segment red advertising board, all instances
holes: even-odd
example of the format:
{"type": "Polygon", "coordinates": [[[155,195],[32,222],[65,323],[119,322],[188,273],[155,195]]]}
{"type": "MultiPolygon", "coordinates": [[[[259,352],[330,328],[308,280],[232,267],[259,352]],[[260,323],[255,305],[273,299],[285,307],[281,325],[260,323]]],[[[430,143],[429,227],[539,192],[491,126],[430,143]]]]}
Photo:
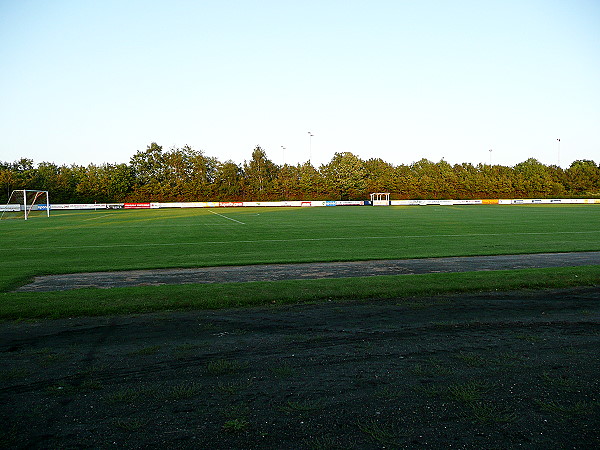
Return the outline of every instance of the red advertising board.
{"type": "Polygon", "coordinates": [[[222,207],[241,207],[243,206],[243,202],[219,202],[219,206],[222,207]]]}

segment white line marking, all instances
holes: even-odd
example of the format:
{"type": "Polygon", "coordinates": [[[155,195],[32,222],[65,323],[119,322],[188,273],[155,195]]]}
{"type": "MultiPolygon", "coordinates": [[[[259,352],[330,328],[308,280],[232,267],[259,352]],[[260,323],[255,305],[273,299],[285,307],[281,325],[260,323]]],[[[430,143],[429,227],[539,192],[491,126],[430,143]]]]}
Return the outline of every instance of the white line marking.
{"type": "Polygon", "coordinates": [[[462,234],[422,235],[388,236],[337,237],[323,238],[304,238],[282,239],[244,240],[210,241],[183,242],[173,243],[150,243],[130,244],[96,245],[61,246],[43,247],[26,247],[14,248],[14,250],[66,249],[104,248],[117,247],[149,247],[172,246],[197,245],[241,244],[252,243],[303,242],[340,241],[374,239],[415,239],[445,237],[486,237],[509,236],[525,235],[529,236],[544,235],[586,234],[591,234],[600,233],[600,229],[595,231],[535,232],[509,233],[504,234],[500,233],[462,234]]]}
{"type": "Polygon", "coordinates": [[[246,224],[242,222],[232,218],[226,216],[219,213],[217,213],[211,210],[208,211],[213,214],[214,214],[229,220],[236,222],[240,224],[246,224]]]}
{"type": "Polygon", "coordinates": [[[95,220],[109,216],[111,216],[111,214],[104,214],[99,216],[83,219],[85,221],[95,220]]]}

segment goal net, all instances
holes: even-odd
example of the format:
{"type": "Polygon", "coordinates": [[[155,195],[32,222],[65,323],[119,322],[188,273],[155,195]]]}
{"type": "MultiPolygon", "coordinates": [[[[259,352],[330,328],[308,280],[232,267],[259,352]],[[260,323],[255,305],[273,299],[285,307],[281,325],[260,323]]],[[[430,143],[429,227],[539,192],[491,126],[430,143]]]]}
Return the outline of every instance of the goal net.
{"type": "Polygon", "coordinates": [[[11,219],[23,219],[27,220],[37,216],[50,216],[50,208],[48,191],[34,190],[13,190],[6,205],[0,205],[0,220],[11,219]]]}

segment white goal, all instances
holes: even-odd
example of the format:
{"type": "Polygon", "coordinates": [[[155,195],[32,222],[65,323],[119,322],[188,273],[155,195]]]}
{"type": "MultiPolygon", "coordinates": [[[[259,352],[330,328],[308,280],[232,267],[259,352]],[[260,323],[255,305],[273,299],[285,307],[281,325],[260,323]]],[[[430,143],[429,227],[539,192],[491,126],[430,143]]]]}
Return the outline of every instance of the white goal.
{"type": "Polygon", "coordinates": [[[27,220],[34,216],[44,215],[50,217],[50,207],[48,191],[34,190],[13,190],[6,205],[0,205],[0,219],[23,219],[27,220]]]}

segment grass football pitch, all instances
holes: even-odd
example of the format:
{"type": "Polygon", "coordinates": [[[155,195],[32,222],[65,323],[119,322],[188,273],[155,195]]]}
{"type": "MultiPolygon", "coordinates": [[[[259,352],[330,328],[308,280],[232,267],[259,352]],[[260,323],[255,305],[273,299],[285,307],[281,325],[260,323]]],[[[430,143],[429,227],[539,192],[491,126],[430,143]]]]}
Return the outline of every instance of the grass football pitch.
{"type": "Polygon", "coordinates": [[[10,220],[0,222],[0,243],[4,254],[0,264],[0,318],[53,317],[154,311],[166,309],[211,308],[343,298],[379,298],[472,290],[556,287],[600,283],[600,267],[506,271],[484,273],[370,277],[356,279],[314,280],[217,285],[191,285],[82,290],[52,293],[14,293],[10,291],[36,275],[136,269],[300,262],[339,261],[557,252],[598,251],[600,247],[600,207],[582,205],[522,206],[503,206],[262,208],[176,209],[121,211],[54,212],[50,218],[35,217],[28,221],[10,220]]]}

